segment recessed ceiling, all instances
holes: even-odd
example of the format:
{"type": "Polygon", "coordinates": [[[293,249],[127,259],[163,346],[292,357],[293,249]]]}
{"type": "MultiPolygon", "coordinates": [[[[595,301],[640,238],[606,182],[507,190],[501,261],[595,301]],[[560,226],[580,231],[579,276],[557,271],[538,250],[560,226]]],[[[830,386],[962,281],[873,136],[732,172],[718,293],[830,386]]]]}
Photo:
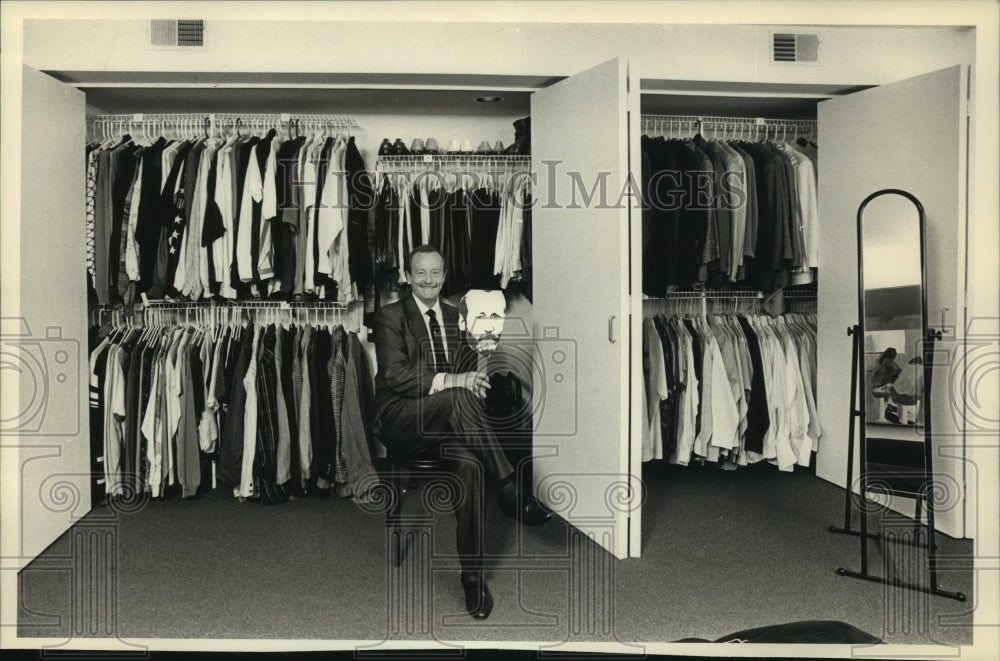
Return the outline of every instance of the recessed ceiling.
{"type": "Polygon", "coordinates": [[[80,87],[87,94],[87,105],[107,113],[200,113],[219,112],[221,108],[238,108],[241,112],[259,113],[348,114],[360,115],[373,114],[455,114],[492,116],[525,115],[530,112],[530,93],[505,90],[351,89],[254,88],[236,87],[209,88],[107,87],[80,87]],[[487,104],[474,102],[480,96],[502,96],[503,101],[487,104]]]}
{"type": "Polygon", "coordinates": [[[758,117],[778,119],[815,119],[817,115],[817,104],[821,99],[813,98],[704,96],[698,95],[694,96],[676,95],[643,95],[641,99],[641,112],[645,115],[703,115],[737,117],[758,117]]]}

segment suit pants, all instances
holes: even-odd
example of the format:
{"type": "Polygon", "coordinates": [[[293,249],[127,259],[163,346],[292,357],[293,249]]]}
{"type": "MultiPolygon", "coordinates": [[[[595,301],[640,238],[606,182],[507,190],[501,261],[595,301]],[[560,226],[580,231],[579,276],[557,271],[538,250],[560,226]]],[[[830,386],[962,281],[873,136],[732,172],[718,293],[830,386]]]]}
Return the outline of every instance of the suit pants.
{"type": "Polygon", "coordinates": [[[404,455],[437,448],[459,485],[452,493],[452,504],[455,510],[457,549],[463,572],[481,571],[484,551],[485,490],[484,475],[499,483],[513,474],[513,469],[493,433],[485,423],[484,401],[465,388],[450,388],[419,399],[399,399],[388,406],[376,424],[378,437],[392,453],[404,455]]]}

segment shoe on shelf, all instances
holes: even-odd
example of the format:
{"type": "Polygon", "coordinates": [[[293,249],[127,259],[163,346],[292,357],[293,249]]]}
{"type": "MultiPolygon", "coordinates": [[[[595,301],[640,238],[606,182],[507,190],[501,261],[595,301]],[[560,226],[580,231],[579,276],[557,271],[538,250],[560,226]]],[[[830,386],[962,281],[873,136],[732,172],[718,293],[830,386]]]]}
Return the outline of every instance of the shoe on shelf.
{"type": "Polygon", "coordinates": [[[397,138],[393,145],[393,155],[407,155],[409,152],[405,145],[400,138],[397,138]]]}
{"type": "Polygon", "coordinates": [[[472,144],[470,140],[467,139],[463,141],[460,152],[464,154],[469,154],[473,153],[473,149],[472,144]]]}
{"type": "Polygon", "coordinates": [[[460,153],[460,145],[457,139],[452,139],[449,143],[447,148],[446,153],[450,155],[454,155],[460,153]]]}
{"type": "Polygon", "coordinates": [[[466,578],[464,574],[461,581],[464,593],[466,608],[470,615],[476,619],[484,619],[488,618],[493,609],[494,603],[492,596],[485,580],[481,575],[471,578],[466,578]]]}
{"type": "Polygon", "coordinates": [[[489,155],[493,153],[488,141],[483,140],[480,144],[476,150],[477,154],[489,155]]]}
{"type": "Polygon", "coordinates": [[[393,152],[393,146],[388,138],[384,138],[378,150],[378,155],[381,156],[391,155],[393,152]]]}
{"type": "Polygon", "coordinates": [[[505,154],[505,148],[502,141],[498,140],[493,147],[493,152],[496,154],[505,154]]]}
{"type": "Polygon", "coordinates": [[[426,153],[425,145],[422,139],[416,138],[411,144],[410,153],[416,155],[421,155],[426,153]]]}
{"type": "Polygon", "coordinates": [[[435,155],[440,154],[440,150],[439,146],[437,142],[434,138],[428,138],[425,143],[425,153],[435,155]]]}

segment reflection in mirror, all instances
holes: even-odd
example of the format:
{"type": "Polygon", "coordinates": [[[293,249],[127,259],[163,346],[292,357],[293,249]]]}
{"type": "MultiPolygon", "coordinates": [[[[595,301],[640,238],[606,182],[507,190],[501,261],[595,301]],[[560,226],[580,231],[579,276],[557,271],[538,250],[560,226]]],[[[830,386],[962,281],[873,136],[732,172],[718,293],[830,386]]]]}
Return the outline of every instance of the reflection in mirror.
{"type": "Polygon", "coordinates": [[[864,209],[862,228],[863,255],[864,355],[865,366],[866,422],[870,424],[919,425],[923,424],[923,368],[921,354],[921,340],[923,336],[921,245],[919,210],[910,199],[898,194],[886,194],[873,198],[864,209]]]}

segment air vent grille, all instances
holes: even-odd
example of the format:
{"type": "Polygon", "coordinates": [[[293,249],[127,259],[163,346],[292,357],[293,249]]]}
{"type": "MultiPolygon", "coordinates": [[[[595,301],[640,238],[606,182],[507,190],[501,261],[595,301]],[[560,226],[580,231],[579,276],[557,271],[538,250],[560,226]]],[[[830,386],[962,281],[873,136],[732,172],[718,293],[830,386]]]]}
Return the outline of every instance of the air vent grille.
{"type": "Polygon", "coordinates": [[[781,33],[774,33],[772,43],[772,61],[777,62],[818,62],[818,48],[819,40],[817,35],[807,34],[781,33]]]}
{"type": "Polygon", "coordinates": [[[794,34],[782,33],[775,33],[773,36],[773,60],[777,62],[792,62],[796,61],[796,37],[794,34]]]}
{"type": "Polygon", "coordinates": [[[187,20],[153,19],[150,25],[150,45],[156,47],[204,47],[204,20],[187,20]]]}

